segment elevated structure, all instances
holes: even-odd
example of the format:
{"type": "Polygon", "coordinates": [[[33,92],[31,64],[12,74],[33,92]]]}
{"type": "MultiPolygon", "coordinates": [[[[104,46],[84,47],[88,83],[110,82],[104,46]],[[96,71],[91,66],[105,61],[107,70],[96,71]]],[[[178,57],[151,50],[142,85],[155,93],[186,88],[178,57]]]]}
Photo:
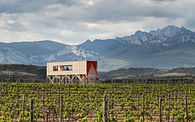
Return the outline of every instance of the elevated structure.
{"type": "Polygon", "coordinates": [[[47,81],[51,82],[52,83],[92,83],[97,82],[98,78],[97,67],[97,61],[68,61],[66,62],[48,62],[47,65],[47,81]]]}

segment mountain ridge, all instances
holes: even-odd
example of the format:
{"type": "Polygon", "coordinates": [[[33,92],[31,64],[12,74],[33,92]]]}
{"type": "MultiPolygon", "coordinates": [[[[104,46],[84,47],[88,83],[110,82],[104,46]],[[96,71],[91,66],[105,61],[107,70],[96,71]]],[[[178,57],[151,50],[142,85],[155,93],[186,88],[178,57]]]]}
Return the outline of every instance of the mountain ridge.
{"type": "Polygon", "coordinates": [[[189,30],[184,27],[179,27],[170,25],[160,29],[152,30],[148,32],[144,32],[139,30],[133,34],[128,36],[121,37],[117,37],[113,39],[96,39],[92,41],[88,40],[78,45],[69,45],[61,43],[48,40],[42,41],[26,42],[0,43],[0,63],[5,64],[24,64],[45,65],[46,62],[53,61],[58,61],[81,60],[97,60],[99,65],[99,71],[107,71],[116,69],[120,68],[135,67],[146,67],[163,68],[186,67],[195,66],[195,54],[192,52],[195,52],[195,33],[189,30]]]}

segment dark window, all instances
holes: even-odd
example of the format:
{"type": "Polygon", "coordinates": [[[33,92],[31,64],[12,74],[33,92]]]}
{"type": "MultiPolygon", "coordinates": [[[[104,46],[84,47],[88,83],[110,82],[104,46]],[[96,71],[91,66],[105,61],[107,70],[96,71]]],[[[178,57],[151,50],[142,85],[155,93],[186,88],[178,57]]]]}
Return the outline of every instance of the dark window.
{"type": "Polygon", "coordinates": [[[53,66],[53,71],[58,71],[58,66],[53,66]]]}
{"type": "Polygon", "coordinates": [[[72,71],[72,65],[66,65],[64,66],[60,66],[61,71],[72,71]]]}

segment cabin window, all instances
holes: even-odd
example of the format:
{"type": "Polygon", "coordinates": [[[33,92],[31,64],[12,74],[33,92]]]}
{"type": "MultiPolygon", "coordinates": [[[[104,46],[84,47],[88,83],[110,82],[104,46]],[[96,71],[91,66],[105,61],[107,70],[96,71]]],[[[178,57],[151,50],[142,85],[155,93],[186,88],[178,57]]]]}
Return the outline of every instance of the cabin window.
{"type": "Polygon", "coordinates": [[[53,66],[53,71],[58,71],[58,66],[53,66]]]}
{"type": "Polygon", "coordinates": [[[68,70],[72,71],[72,66],[67,66],[68,68],[68,70]]]}
{"type": "Polygon", "coordinates": [[[60,66],[61,71],[72,71],[72,65],[63,65],[65,66],[60,66]]]}

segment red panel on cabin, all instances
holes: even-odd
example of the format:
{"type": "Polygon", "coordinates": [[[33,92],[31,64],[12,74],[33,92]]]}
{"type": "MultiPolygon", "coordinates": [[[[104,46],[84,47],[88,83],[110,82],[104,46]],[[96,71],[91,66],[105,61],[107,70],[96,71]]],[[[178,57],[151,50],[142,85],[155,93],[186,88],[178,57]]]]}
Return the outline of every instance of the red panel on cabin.
{"type": "Polygon", "coordinates": [[[97,75],[97,61],[87,61],[87,76],[90,70],[91,66],[92,65],[93,65],[95,69],[97,75]]]}

